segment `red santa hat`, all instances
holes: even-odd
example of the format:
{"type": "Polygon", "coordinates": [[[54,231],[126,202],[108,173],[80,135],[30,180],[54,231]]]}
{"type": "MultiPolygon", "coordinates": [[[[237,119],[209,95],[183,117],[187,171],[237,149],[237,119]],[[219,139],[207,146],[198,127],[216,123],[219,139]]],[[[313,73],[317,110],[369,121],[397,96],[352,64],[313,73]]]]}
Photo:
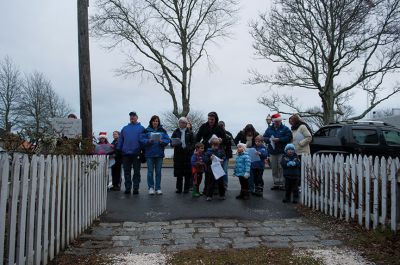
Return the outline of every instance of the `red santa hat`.
{"type": "Polygon", "coordinates": [[[107,132],[100,132],[99,135],[98,139],[99,137],[99,139],[102,138],[106,138],[107,140],[107,132]]]}
{"type": "Polygon", "coordinates": [[[273,122],[278,121],[282,121],[282,118],[280,113],[276,113],[271,116],[273,122]]]}

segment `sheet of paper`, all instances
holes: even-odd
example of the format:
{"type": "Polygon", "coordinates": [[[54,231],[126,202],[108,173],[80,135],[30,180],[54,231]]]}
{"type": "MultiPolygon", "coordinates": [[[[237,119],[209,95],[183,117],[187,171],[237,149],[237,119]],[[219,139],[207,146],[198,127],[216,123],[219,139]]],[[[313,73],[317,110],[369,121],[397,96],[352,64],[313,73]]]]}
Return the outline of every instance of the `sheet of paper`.
{"type": "Polygon", "coordinates": [[[272,149],[276,150],[275,149],[275,142],[273,140],[275,137],[272,135],[270,138],[270,142],[272,149]]]}
{"type": "Polygon", "coordinates": [[[214,156],[212,160],[211,169],[213,173],[215,179],[217,180],[226,174],[221,164],[221,160],[222,161],[219,157],[214,156]]]}
{"type": "Polygon", "coordinates": [[[150,135],[150,139],[154,141],[155,142],[159,142],[161,139],[161,134],[159,133],[151,133],[150,135]]]}
{"type": "Polygon", "coordinates": [[[250,157],[252,163],[253,162],[259,161],[261,160],[259,155],[257,154],[257,150],[254,148],[247,148],[247,151],[250,157]]]}
{"type": "Polygon", "coordinates": [[[177,146],[182,144],[182,142],[180,138],[171,138],[171,143],[173,146],[177,146]]]}

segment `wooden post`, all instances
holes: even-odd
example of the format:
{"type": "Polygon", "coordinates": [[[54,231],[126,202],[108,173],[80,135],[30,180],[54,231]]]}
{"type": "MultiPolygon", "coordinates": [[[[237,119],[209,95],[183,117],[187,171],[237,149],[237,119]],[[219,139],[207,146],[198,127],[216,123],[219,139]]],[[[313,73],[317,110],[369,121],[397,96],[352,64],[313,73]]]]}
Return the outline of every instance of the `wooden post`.
{"type": "Polygon", "coordinates": [[[91,87],[90,64],[89,41],[88,18],[88,0],[77,0],[78,22],[78,42],[79,64],[79,73],[80,95],[80,114],[82,121],[82,137],[85,139],[92,139],[93,132],[92,127],[92,110],[91,87]]]}

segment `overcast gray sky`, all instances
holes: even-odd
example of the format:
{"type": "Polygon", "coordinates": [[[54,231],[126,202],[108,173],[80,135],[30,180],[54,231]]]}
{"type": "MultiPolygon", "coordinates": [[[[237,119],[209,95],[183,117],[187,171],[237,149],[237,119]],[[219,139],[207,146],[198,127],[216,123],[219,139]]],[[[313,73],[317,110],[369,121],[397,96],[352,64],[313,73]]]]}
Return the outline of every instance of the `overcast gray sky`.
{"type": "MultiPolygon", "coordinates": [[[[9,55],[23,72],[29,73],[35,70],[42,72],[51,81],[54,88],[79,115],[79,93],[78,68],[76,1],[37,0],[33,1],[19,0],[5,0],[0,2],[0,58],[9,55]]],[[[266,87],[245,85],[244,81],[249,77],[248,70],[254,67],[266,73],[276,68],[270,62],[255,60],[251,46],[252,40],[249,31],[248,23],[261,11],[267,10],[271,0],[241,0],[240,20],[233,30],[235,34],[229,39],[220,41],[218,45],[210,49],[214,64],[212,71],[204,63],[196,70],[193,83],[191,108],[205,112],[216,111],[225,122],[228,130],[235,134],[248,123],[252,123],[261,134],[266,129],[265,120],[268,110],[257,102],[257,98],[266,91],[266,87]]],[[[93,115],[93,124],[95,135],[100,131],[107,131],[110,135],[113,130],[119,129],[128,122],[128,113],[133,110],[137,111],[141,123],[146,127],[151,116],[171,109],[171,102],[169,96],[150,80],[142,80],[138,77],[126,79],[116,76],[114,70],[124,62],[123,55],[117,50],[109,52],[102,48],[99,40],[91,39],[91,56],[93,115]]],[[[304,105],[319,105],[317,94],[295,90],[290,92],[296,94],[304,105]]],[[[358,100],[354,104],[357,111],[366,106],[366,95],[357,95],[358,100]]],[[[400,100],[398,95],[382,107],[389,106],[400,100]]],[[[91,0],[90,12],[94,13],[94,0],[91,0]]]]}

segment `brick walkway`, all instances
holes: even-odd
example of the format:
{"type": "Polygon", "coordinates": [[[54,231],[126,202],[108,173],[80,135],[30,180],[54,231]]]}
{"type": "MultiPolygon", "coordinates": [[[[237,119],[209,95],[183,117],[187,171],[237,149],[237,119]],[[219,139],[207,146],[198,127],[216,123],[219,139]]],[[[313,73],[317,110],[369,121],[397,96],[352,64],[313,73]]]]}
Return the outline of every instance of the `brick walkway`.
{"type": "Polygon", "coordinates": [[[101,223],[97,226],[92,228],[91,232],[81,236],[84,242],[79,246],[70,247],[65,254],[84,255],[96,253],[101,254],[140,253],[168,253],[176,251],[200,248],[208,249],[251,248],[261,246],[280,248],[298,247],[316,248],[323,247],[340,246],[342,242],[331,238],[327,233],[307,224],[300,218],[263,221],[245,221],[234,219],[213,219],[181,220],[162,222],[133,222],[111,223],[101,223]]]}

